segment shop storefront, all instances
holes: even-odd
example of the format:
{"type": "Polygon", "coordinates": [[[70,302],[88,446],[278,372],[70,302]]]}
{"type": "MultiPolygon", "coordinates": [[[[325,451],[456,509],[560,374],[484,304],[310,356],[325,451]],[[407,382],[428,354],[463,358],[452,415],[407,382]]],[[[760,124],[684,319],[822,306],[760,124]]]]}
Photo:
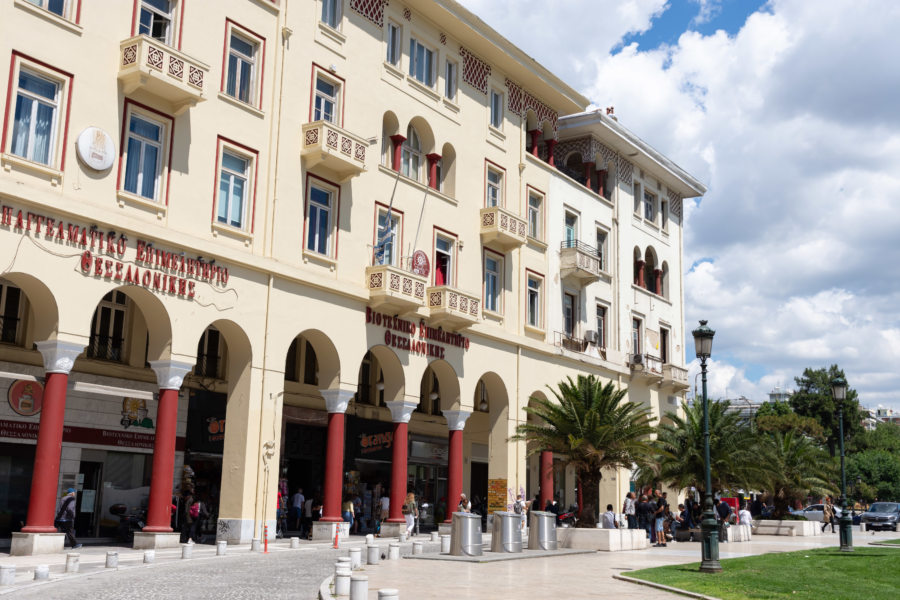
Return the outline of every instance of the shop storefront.
{"type": "Polygon", "coordinates": [[[436,529],[439,523],[445,520],[447,512],[447,480],[448,444],[447,439],[411,434],[408,467],[408,490],[415,492],[420,508],[420,528],[429,529],[436,529]]]}

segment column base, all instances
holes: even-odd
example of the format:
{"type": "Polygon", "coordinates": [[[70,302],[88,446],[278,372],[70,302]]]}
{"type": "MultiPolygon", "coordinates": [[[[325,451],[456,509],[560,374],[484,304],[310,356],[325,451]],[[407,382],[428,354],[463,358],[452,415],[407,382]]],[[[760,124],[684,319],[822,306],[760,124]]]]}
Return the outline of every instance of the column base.
{"type": "MultiPolygon", "coordinates": [[[[252,519],[219,518],[217,524],[216,541],[226,541],[229,545],[246,544],[250,544],[253,538],[257,538],[262,539],[262,532],[255,532],[256,522],[252,519]]],[[[275,525],[275,520],[271,519],[267,523],[269,527],[269,540],[274,541],[276,532],[275,525]]]]}
{"type": "Polygon", "coordinates": [[[13,532],[10,551],[10,556],[29,556],[41,554],[47,554],[62,553],[64,550],[65,534],[61,533],[31,533],[13,532]]]}
{"type": "Polygon", "coordinates": [[[312,531],[312,541],[334,541],[336,527],[339,532],[338,536],[340,540],[345,540],[349,538],[349,523],[345,522],[334,522],[314,521],[312,531]]]}
{"type": "Polygon", "coordinates": [[[180,546],[180,533],[176,532],[134,532],[133,549],[153,549],[176,548],[180,546]]]}
{"type": "Polygon", "coordinates": [[[400,533],[405,533],[406,529],[406,523],[405,520],[402,522],[390,522],[386,521],[382,523],[380,537],[399,537],[400,533]]]}

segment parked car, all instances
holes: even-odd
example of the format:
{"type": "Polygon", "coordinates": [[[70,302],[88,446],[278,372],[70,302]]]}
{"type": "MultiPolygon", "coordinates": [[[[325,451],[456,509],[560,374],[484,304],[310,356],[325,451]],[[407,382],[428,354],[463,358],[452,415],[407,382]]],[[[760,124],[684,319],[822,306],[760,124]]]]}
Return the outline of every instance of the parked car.
{"type": "MultiPolygon", "coordinates": [[[[806,517],[807,520],[812,521],[823,522],[824,518],[824,504],[813,504],[815,505],[810,505],[804,508],[800,511],[795,511],[794,514],[800,515],[806,517]]],[[[837,519],[841,517],[842,513],[841,509],[835,505],[834,510],[834,517],[837,519]]]]}
{"type": "Polygon", "coordinates": [[[876,502],[871,505],[867,511],[862,514],[861,522],[865,524],[867,530],[887,530],[900,531],[900,503],[890,502],[876,502]]]}

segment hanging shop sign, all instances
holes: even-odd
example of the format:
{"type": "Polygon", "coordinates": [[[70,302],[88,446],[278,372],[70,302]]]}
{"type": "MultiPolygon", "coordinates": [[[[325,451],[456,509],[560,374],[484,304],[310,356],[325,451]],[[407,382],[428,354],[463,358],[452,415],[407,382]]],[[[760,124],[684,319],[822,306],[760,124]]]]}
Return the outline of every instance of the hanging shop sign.
{"type": "Polygon", "coordinates": [[[412,264],[411,269],[414,274],[424,277],[428,277],[430,270],[429,260],[425,252],[421,250],[417,250],[413,253],[412,260],[412,264]]]}
{"type": "Polygon", "coordinates": [[[348,417],[347,425],[348,429],[346,455],[351,458],[388,461],[392,460],[393,434],[393,423],[355,417],[348,417]]]}
{"type": "Polygon", "coordinates": [[[154,242],[141,239],[130,240],[126,235],[112,231],[104,232],[94,226],[88,227],[46,215],[18,209],[4,204],[0,208],[0,228],[37,240],[77,249],[80,253],[80,272],[87,277],[138,286],[157,293],[190,300],[195,297],[197,283],[205,283],[223,289],[229,281],[229,268],[217,265],[200,257],[188,257],[185,252],[168,251],[154,246],[154,242]]]}
{"type": "Polygon", "coordinates": [[[32,381],[17,380],[9,387],[8,394],[8,402],[13,411],[20,415],[28,417],[40,413],[42,407],[43,387],[41,383],[32,381]]]}
{"type": "Polygon", "coordinates": [[[450,346],[468,350],[471,341],[465,336],[438,328],[428,326],[424,319],[420,320],[418,325],[413,321],[402,319],[388,313],[381,313],[366,307],[366,323],[385,328],[384,341],[386,346],[416,354],[443,359],[445,355],[445,347],[450,346]]]}

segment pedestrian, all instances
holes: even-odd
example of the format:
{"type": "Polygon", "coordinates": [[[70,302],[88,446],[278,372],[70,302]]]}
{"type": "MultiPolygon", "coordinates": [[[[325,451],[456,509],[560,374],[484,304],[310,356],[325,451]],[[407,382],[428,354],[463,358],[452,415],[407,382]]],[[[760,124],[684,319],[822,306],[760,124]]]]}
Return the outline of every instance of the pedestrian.
{"type": "Polygon", "coordinates": [[[667,492],[662,492],[661,496],[657,501],[657,508],[655,512],[655,522],[656,544],[658,546],[664,547],[667,545],[667,541],[664,530],[666,515],[668,511],[667,492]]]}
{"type": "MultiPolygon", "coordinates": [[[[360,523],[363,521],[362,500],[357,492],[353,497],[354,518],[353,527],[353,533],[359,533],[360,523]]],[[[363,524],[363,528],[365,529],[365,524],[363,524]]]]}
{"type": "Polygon", "coordinates": [[[822,531],[824,532],[829,523],[831,524],[831,532],[835,533],[835,517],[834,508],[831,497],[827,496],[823,508],[823,520],[822,531]]]}
{"type": "Polygon", "coordinates": [[[628,492],[625,498],[622,511],[626,518],[628,526],[628,529],[633,529],[637,528],[637,522],[635,514],[635,496],[634,492],[628,492]]]}
{"type": "Polygon", "coordinates": [[[296,492],[293,496],[291,502],[291,513],[297,530],[301,530],[301,523],[303,507],[306,499],[305,498],[302,487],[298,487],[296,492]]]}
{"type": "Polygon", "coordinates": [[[457,512],[470,513],[472,506],[471,502],[467,498],[466,493],[461,493],[460,498],[457,509],[457,512]]]}
{"type": "Polygon", "coordinates": [[[738,516],[738,520],[739,524],[744,525],[748,525],[752,526],[752,520],[753,516],[751,512],[747,507],[745,503],[739,511],[738,516]]]}
{"type": "Polygon", "coordinates": [[[65,534],[65,538],[68,542],[72,549],[77,549],[83,546],[77,542],[74,532],[75,509],[76,501],[76,490],[73,488],[68,488],[65,494],[55,517],[55,525],[59,531],[65,534]]]}
{"type": "Polygon", "coordinates": [[[192,486],[185,486],[182,493],[180,542],[187,543],[191,535],[191,528],[193,520],[190,515],[190,510],[194,502],[194,491],[192,486]]]}
{"type": "Polygon", "coordinates": [[[655,545],[658,543],[655,526],[656,512],[658,507],[657,498],[655,495],[655,490],[653,490],[648,498],[648,504],[647,527],[649,530],[651,543],[655,545]]]}
{"type": "Polygon", "coordinates": [[[312,523],[312,510],[314,502],[314,498],[311,496],[304,501],[303,508],[303,518],[300,525],[300,538],[310,538],[312,523]]]}
{"type": "Polygon", "coordinates": [[[679,504],[677,513],[672,515],[672,519],[670,525],[670,529],[672,536],[672,541],[677,543],[676,534],[678,529],[684,529],[687,525],[687,517],[688,513],[683,504],[679,504]]]}
{"type": "Polygon", "coordinates": [[[521,523],[521,528],[524,529],[526,522],[527,507],[522,495],[518,493],[516,501],[513,507],[513,512],[520,515],[521,523]]]}
{"type": "Polygon", "coordinates": [[[615,529],[619,527],[619,524],[615,514],[613,511],[613,505],[608,503],[606,512],[601,515],[601,523],[603,529],[615,529]]]}
{"type": "Polygon", "coordinates": [[[650,521],[652,517],[652,513],[650,504],[646,495],[641,495],[639,500],[635,508],[637,524],[639,528],[645,530],[648,538],[652,538],[650,521]]]}
{"type": "Polygon", "coordinates": [[[343,521],[349,523],[348,530],[353,527],[354,517],[354,506],[353,502],[350,497],[345,495],[344,500],[341,507],[343,521]]]}
{"type": "Polygon", "coordinates": [[[204,520],[208,519],[209,515],[204,503],[198,497],[194,497],[193,501],[188,510],[188,514],[190,518],[190,523],[189,538],[195,543],[200,543],[201,539],[201,527],[204,520]]]}
{"type": "Polygon", "coordinates": [[[379,530],[377,534],[380,536],[380,527],[383,522],[389,518],[390,508],[390,493],[388,489],[385,489],[380,499],[380,517],[379,530]]]}
{"type": "Polygon", "coordinates": [[[418,516],[418,510],[414,493],[410,492],[407,495],[406,501],[401,510],[406,522],[406,532],[408,536],[411,536],[415,525],[415,521],[418,516]]]}
{"type": "Polygon", "coordinates": [[[732,511],[729,504],[718,499],[715,499],[714,503],[719,529],[719,542],[727,542],[727,529],[730,515],[732,511]]]}

